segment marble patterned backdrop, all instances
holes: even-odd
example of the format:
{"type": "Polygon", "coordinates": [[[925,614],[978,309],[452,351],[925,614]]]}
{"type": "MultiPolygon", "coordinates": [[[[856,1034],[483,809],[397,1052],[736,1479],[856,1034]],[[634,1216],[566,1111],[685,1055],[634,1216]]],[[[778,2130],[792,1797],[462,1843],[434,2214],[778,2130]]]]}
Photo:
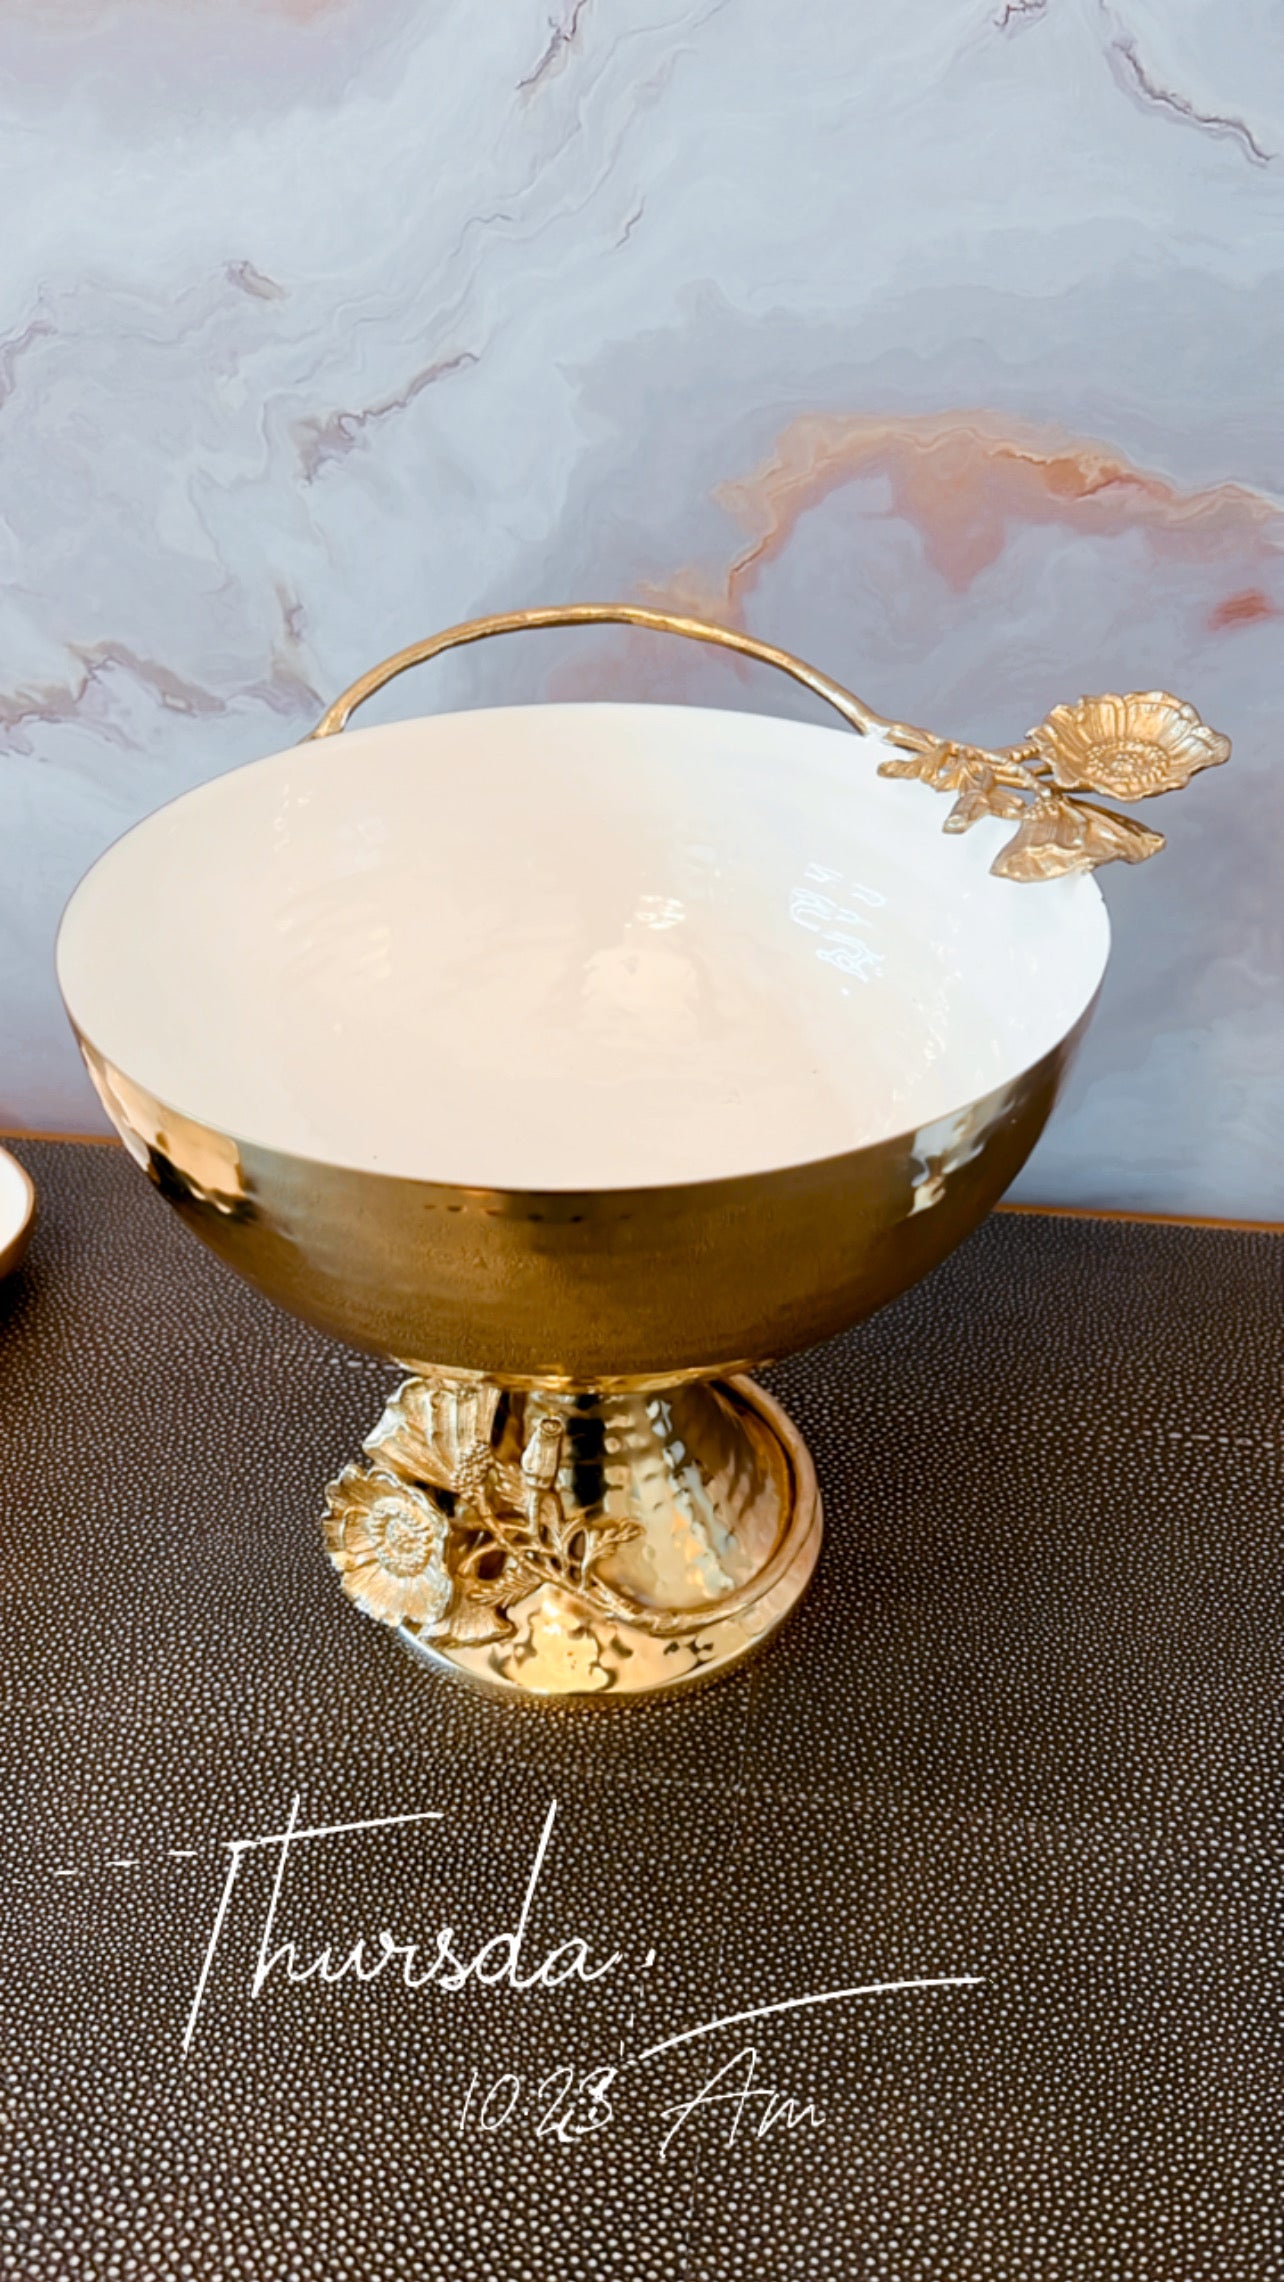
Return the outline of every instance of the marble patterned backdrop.
{"type": "MultiPolygon", "coordinates": [[[[298,736],[353,673],[413,637],[475,611],[573,596],[678,599],[797,648],[888,710],[997,741],[1083,689],[1173,686],[1236,739],[1235,761],[1163,807],[1170,848],[1146,870],[1102,875],[1118,932],[1106,996],[1071,1092],[1022,1184],[1034,1198],[1284,1219],[1284,774],[1277,756],[1284,644],[1284,12],[1259,0],[800,0],[153,0],[0,0],[0,841],[4,995],[0,1125],[81,1131],[98,1124],[51,982],[51,942],[60,903],[98,849],[167,795],[298,736]]],[[[404,712],[448,702],[611,691],[795,710],[798,692],[678,645],[606,635],[512,641],[401,689],[404,712]]]]}

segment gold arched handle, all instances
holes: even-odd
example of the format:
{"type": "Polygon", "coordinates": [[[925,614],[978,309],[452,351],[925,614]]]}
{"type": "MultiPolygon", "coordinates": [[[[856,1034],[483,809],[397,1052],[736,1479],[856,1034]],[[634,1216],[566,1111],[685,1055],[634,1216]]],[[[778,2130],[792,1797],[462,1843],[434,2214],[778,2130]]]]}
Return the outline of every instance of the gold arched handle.
{"type": "Polygon", "coordinates": [[[781,670],[835,709],[858,735],[874,735],[894,749],[879,765],[884,776],[914,778],[956,796],[943,830],[959,834],[985,816],[1011,819],[1019,827],[990,866],[995,875],[1028,882],[1091,870],[1111,860],[1142,861],[1164,845],[1163,835],[1079,796],[1092,791],[1131,803],[1185,785],[1195,773],[1229,758],[1230,740],[1205,725],[1191,705],[1158,691],[1084,698],[1073,706],[1057,706],[1021,743],[994,750],[952,740],[876,713],[842,685],[786,650],[712,623],[634,605],[589,603],[516,611],[467,621],[405,648],[366,672],[337,698],[305,742],[341,733],[358,707],[400,674],[455,648],[503,633],[585,625],[624,625],[673,634],[728,650],[781,670]]]}
{"type": "Polygon", "coordinates": [[[858,734],[890,735],[894,741],[912,740],[915,751],[924,734],[884,719],[841,685],[787,651],[730,628],[634,605],[588,603],[517,611],[464,622],[398,652],[360,677],[332,704],[310,735],[314,740],[344,730],[354,711],[398,675],[449,650],[496,635],[540,628],[619,624],[678,635],[735,652],[781,670],[835,708],[858,734]]]}

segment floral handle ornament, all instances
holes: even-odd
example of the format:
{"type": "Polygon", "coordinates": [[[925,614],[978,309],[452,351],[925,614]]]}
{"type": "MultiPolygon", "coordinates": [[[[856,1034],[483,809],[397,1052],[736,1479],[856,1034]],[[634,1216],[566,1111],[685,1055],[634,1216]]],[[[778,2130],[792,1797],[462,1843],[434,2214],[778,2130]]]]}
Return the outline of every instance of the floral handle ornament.
{"type": "Polygon", "coordinates": [[[1140,863],[1164,845],[1164,835],[1080,796],[1089,792],[1132,803],[1185,785],[1195,773],[1229,758],[1230,740],[1204,724],[1194,707],[1160,691],[1083,698],[1076,704],[1059,706],[1019,744],[994,750],[947,739],[878,714],[832,678],[788,652],[735,629],[629,604],[590,603],[515,611],[462,623],[404,649],[367,671],[334,701],[310,735],[314,740],[341,733],[355,710],[394,677],[451,649],[503,633],[564,626],[623,625],[670,633],[732,651],[780,669],[833,707],[858,734],[879,736],[897,749],[879,768],[884,776],[916,779],[957,796],[943,829],[960,834],[986,815],[1016,822],[1018,829],[990,867],[1000,877],[1024,883],[1090,871],[1112,860],[1140,863]]]}
{"type": "Polygon", "coordinates": [[[957,796],[943,829],[963,833],[984,815],[1017,821],[1018,829],[990,866],[995,875],[1017,881],[1036,881],[1094,869],[1111,860],[1143,861],[1164,846],[1164,835],[1079,795],[1090,791],[1133,802],[1184,786],[1195,773],[1229,758],[1230,739],[1206,726],[1193,707],[1161,691],[1095,697],[1056,707],[1022,744],[992,751],[901,728],[896,741],[922,740],[911,750],[880,763],[880,775],[916,779],[957,796]]]}

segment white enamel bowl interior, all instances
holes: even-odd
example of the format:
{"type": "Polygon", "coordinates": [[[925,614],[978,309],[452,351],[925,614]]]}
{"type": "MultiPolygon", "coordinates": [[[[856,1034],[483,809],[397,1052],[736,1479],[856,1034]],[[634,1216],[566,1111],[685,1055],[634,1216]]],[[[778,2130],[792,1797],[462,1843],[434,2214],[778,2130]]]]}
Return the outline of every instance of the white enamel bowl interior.
{"type": "Polygon", "coordinates": [[[956,1111],[1016,1076],[1061,1042],[1094,996],[1109,951],[1105,906],[1090,877],[1023,886],[990,877],[988,866],[1011,827],[986,821],[964,837],[941,834],[947,803],[920,785],[879,778],[880,744],[845,732],[749,714],[676,707],[581,704],[470,711],[376,727],[297,747],[214,780],[156,813],[108,850],[74,894],[59,937],[58,974],[73,1021],[109,1063],[168,1107],[240,1140],[336,1165],[481,1187],[587,1189],[697,1181],[816,1160],[911,1130],[956,1111]]]}

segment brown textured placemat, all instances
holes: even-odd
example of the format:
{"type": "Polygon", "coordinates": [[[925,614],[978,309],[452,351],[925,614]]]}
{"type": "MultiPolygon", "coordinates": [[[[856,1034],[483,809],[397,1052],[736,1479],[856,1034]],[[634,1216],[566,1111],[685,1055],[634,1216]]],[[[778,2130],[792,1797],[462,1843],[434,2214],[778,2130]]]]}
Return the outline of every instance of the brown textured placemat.
{"type": "Polygon", "coordinates": [[[392,1374],[279,1316],[202,1255],[119,1152],[20,1143],[41,1195],[30,1266],[0,1293],[4,2051],[0,2273],[17,2277],[304,2277],[306,2282],[728,2282],[747,2277],[1263,2282],[1284,2272],[1281,1415],[1284,1246],[1278,1237],[1022,1217],[994,1219],[927,1285],[848,1338],[770,1374],[816,1452],[829,1518],[821,1575],[799,1618],[759,1663],[697,1697],[617,1713],[488,1704],[441,1683],[344,1602],[320,1546],[318,1490],[368,1431],[392,1374]],[[182,2041],[236,1838],[280,1831],[296,1795],[307,1827],[433,1812],[441,1819],[295,1845],[272,1934],[304,1963],[414,1938],[421,1971],[447,1924],[462,1962],[516,1921],[551,1801],[558,1807],[518,1966],[575,1939],[622,1962],[593,1984],[407,1989],[404,1952],[376,1980],[250,1984],[279,1848],[245,1851],[187,2056],[182,2041]],[[888,1994],[771,2014],[619,2067],[684,2028],[833,1987],[966,1973],[978,1986],[888,1994]],[[757,2051],[749,2099],[682,2109],[703,2088],[744,2090],[757,2051]]]}

